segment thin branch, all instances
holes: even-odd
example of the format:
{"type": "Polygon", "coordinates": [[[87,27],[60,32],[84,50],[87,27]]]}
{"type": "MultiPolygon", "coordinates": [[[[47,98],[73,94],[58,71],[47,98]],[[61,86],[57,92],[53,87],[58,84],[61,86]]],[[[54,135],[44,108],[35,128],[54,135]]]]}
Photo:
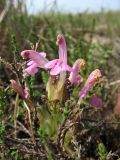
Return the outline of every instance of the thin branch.
{"type": "Polygon", "coordinates": [[[120,80],[115,80],[117,81],[110,82],[109,85],[112,86],[118,84],[120,84],[120,80]]]}
{"type": "Polygon", "coordinates": [[[28,112],[28,117],[30,126],[30,130],[33,143],[35,144],[35,140],[34,133],[32,125],[31,117],[31,113],[29,108],[26,102],[24,100],[24,105],[28,112]]]}
{"type": "Polygon", "coordinates": [[[15,131],[15,135],[14,135],[16,139],[16,135],[17,123],[17,110],[18,106],[17,108],[18,103],[19,95],[17,92],[15,103],[14,112],[14,125],[15,131]]]}
{"type": "Polygon", "coordinates": [[[28,129],[19,121],[16,122],[20,125],[19,126],[25,131],[23,132],[27,133],[30,137],[31,135],[28,129]]]}

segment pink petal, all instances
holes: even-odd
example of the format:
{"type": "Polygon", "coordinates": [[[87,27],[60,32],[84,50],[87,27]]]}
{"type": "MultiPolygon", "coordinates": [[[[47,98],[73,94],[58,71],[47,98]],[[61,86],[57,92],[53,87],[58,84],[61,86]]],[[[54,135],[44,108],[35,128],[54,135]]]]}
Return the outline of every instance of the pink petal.
{"type": "Polygon", "coordinates": [[[82,81],[83,83],[83,78],[77,73],[73,71],[73,72],[70,73],[70,75],[69,79],[72,85],[79,85],[82,81]]]}
{"type": "Polygon", "coordinates": [[[40,52],[39,54],[43,57],[45,58],[46,57],[46,53],[44,52],[40,52]]]}
{"type": "Polygon", "coordinates": [[[83,82],[83,79],[79,74],[74,81],[74,84],[77,85],[78,85],[83,82]]]}
{"type": "Polygon", "coordinates": [[[59,47],[58,54],[59,52],[59,59],[60,59],[65,63],[67,64],[67,49],[65,39],[63,35],[61,34],[60,33],[57,37],[57,43],[59,47]]]}
{"type": "Polygon", "coordinates": [[[58,60],[54,67],[51,69],[50,74],[53,75],[57,75],[61,73],[59,72],[67,71],[71,72],[72,70],[72,68],[66,64],[65,64],[60,60],[58,60]]]}
{"type": "Polygon", "coordinates": [[[33,64],[26,68],[25,71],[32,76],[33,76],[38,72],[38,68],[36,67],[38,67],[36,63],[33,63],[33,64]]]}
{"type": "Polygon", "coordinates": [[[99,69],[97,69],[93,71],[89,76],[85,84],[85,88],[86,86],[90,89],[87,90],[90,90],[95,84],[99,79],[101,77],[101,73],[99,69]]]}
{"type": "Polygon", "coordinates": [[[28,88],[25,88],[24,91],[24,97],[27,99],[29,96],[28,88]]]}
{"type": "Polygon", "coordinates": [[[82,78],[79,74],[81,67],[83,67],[85,65],[85,61],[82,59],[77,59],[74,64],[72,68],[73,68],[73,72],[70,73],[69,79],[71,83],[71,84],[78,85],[82,82],[83,79],[82,78]]]}
{"type": "Polygon", "coordinates": [[[99,69],[97,69],[93,71],[89,76],[84,86],[79,93],[80,98],[79,98],[78,103],[79,105],[81,101],[86,97],[88,93],[96,83],[99,79],[101,77],[101,73],[99,69]]]}
{"type": "Polygon", "coordinates": [[[33,65],[35,62],[32,60],[28,62],[27,65],[28,66],[33,65]]]}
{"type": "Polygon", "coordinates": [[[102,103],[102,99],[100,98],[95,94],[94,93],[92,97],[89,101],[89,105],[90,104],[95,107],[98,108],[96,107],[101,107],[103,102],[102,103]]]}
{"type": "Polygon", "coordinates": [[[79,95],[80,97],[85,98],[90,89],[88,85],[86,86],[85,86],[80,90],[79,95]]]}
{"type": "Polygon", "coordinates": [[[61,66],[58,64],[56,65],[54,65],[56,66],[52,68],[50,72],[50,75],[58,75],[62,70],[61,66]]]}
{"type": "Polygon", "coordinates": [[[56,65],[59,60],[60,59],[55,59],[51,61],[49,61],[49,62],[45,64],[45,68],[47,69],[51,69],[52,68],[56,65]]]}
{"type": "Polygon", "coordinates": [[[33,50],[26,50],[21,52],[21,56],[24,58],[29,58],[39,65],[39,67],[44,68],[45,64],[49,61],[45,58],[45,53],[41,52],[42,53],[39,53],[33,50]],[[44,53],[44,57],[43,55],[44,53]]]}
{"type": "Polygon", "coordinates": [[[94,84],[97,80],[98,79],[102,76],[100,71],[101,70],[97,69],[93,71],[89,76],[86,82],[86,85],[89,84],[93,85],[91,84],[95,85],[94,84]]]}
{"type": "Polygon", "coordinates": [[[63,71],[67,71],[72,72],[73,71],[72,67],[71,67],[68,65],[64,63],[62,63],[62,67],[61,70],[63,71]]]}
{"type": "Polygon", "coordinates": [[[25,50],[21,52],[21,55],[23,59],[25,59],[29,58],[30,53],[29,50],[25,50]]]}

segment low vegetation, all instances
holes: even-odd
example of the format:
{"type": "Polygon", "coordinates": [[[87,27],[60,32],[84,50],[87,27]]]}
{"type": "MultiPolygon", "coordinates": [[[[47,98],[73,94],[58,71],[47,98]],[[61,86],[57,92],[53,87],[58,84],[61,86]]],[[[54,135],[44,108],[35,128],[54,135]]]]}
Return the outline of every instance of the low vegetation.
{"type": "MultiPolygon", "coordinates": [[[[7,1],[2,0],[0,6],[0,75],[0,159],[5,160],[21,160],[25,159],[40,160],[78,159],[85,160],[119,160],[120,156],[120,93],[120,65],[119,61],[120,57],[119,51],[120,35],[120,12],[108,12],[92,13],[66,14],[57,12],[53,10],[48,13],[40,13],[36,15],[29,15],[23,2],[19,1],[16,7],[12,0],[7,3],[7,1]],[[37,67],[34,67],[26,73],[26,71],[28,61],[21,59],[28,55],[29,60],[36,60],[31,58],[30,54],[37,54],[42,51],[46,52],[46,58],[49,62],[54,59],[58,59],[62,65],[66,65],[66,60],[60,61],[60,44],[59,36],[66,40],[67,48],[67,59],[70,69],[65,69],[65,78],[61,79],[61,69],[57,74],[52,72],[50,66],[41,67],[37,63],[37,67]],[[78,72],[71,70],[74,65],[78,67],[78,72]],[[73,77],[77,76],[78,80],[72,78],[71,72],[75,73],[73,77]],[[90,73],[95,74],[93,77],[90,73]],[[36,68],[38,69],[36,73],[36,68]]],[[[42,53],[42,58],[45,57],[42,53]]],[[[58,61],[56,61],[59,67],[58,61]]]]}

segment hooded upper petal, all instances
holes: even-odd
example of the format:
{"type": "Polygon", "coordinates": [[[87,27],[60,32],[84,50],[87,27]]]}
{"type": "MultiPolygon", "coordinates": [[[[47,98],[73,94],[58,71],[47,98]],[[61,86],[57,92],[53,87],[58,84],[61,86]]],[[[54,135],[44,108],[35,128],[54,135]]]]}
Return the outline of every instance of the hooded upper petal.
{"type": "Polygon", "coordinates": [[[59,54],[59,59],[60,59],[65,63],[67,64],[67,51],[66,42],[64,36],[61,34],[60,33],[57,37],[57,42],[56,43],[58,44],[59,48],[58,52],[59,54]]]}
{"type": "Polygon", "coordinates": [[[48,69],[50,69],[50,75],[55,75],[59,74],[64,71],[68,71],[71,72],[72,70],[72,68],[68,65],[67,64],[67,52],[66,43],[63,35],[61,34],[60,33],[57,37],[57,43],[59,47],[59,52],[58,50],[59,54],[59,59],[55,59],[51,61],[49,61],[49,62],[45,64],[45,68],[48,69]]]}
{"type": "Polygon", "coordinates": [[[39,54],[43,57],[45,58],[46,57],[46,53],[44,52],[40,52],[39,54]]]}
{"type": "Polygon", "coordinates": [[[40,53],[33,50],[25,50],[21,52],[21,56],[25,59],[29,58],[29,59],[34,61],[34,62],[38,64],[38,67],[43,68],[45,67],[45,64],[49,61],[45,58],[46,54],[47,53],[41,52],[40,53]]]}

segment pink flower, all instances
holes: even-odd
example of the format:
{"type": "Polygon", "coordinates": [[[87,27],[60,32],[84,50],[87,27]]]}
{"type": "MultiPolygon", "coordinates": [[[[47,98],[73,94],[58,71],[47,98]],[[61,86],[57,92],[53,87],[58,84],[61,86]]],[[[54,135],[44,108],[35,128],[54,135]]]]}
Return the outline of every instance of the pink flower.
{"type": "Polygon", "coordinates": [[[86,97],[88,93],[93,87],[99,79],[101,77],[101,73],[99,69],[97,69],[93,71],[89,76],[84,86],[79,93],[80,98],[79,99],[78,104],[81,104],[82,100],[86,97]]]}
{"type": "Polygon", "coordinates": [[[21,56],[25,59],[30,59],[30,60],[27,64],[28,66],[25,70],[27,73],[33,76],[38,72],[38,68],[45,68],[45,64],[49,61],[44,57],[46,57],[46,53],[42,52],[39,53],[33,50],[25,50],[21,52],[21,56]]]}
{"type": "Polygon", "coordinates": [[[29,94],[27,88],[25,88],[25,89],[14,80],[10,80],[12,89],[16,92],[24,99],[28,99],[29,98],[29,94]]]}
{"type": "Polygon", "coordinates": [[[89,104],[97,108],[101,107],[103,103],[101,98],[100,98],[94,93],[89,101],[89,104]]]}
{"type": "Polygon", "coordinates": [[[73,70],[70,74],[69,79],[71,83],[71,84],[75,85],[79,85],[83,80],[83,79],[79,74],[81,67],[83,67],[85,65],[85,61],[82,59],[77,59],[74,64],[72,68],[73,70]]]}
{"type": "Polygon", "coordinates": [[[59,47],[58,54],[59,52],[59,59],[55,59],[51,61],[48,62],[45,66],[45,68],[50,70],[50,77],[48,81],[46,89],[48,93],[48,99],[52,101],[60,100],[61,102],[64,98],[65,100],[65,94],[66,88],[65,84],[66,80],[66,71],[72,72],[72,68],[68,65],[67,64],[67,52],[66,43],[63,35],[61,34],[60,33],[57,37],[57,43],[59,47]],[[58,78],[56,75],[58,75],[59,74],[58,78]]]}
{"type": "Polygon", "coordinates": [[[59,47],[58,54],[59,52],[59,59],[55,59],[51,61],[49,61],[49,62],[45,64],[45,68],[48,69],[50,69],[50,75],[57,75],[61,73],[59,72],[67,71],[71,72],[72,70],[72,68],[68,65],[67,64],[67,52],[66,43],[63,35],[61,34],[60,33],[57,37],[57,43],[59,47]]]}

